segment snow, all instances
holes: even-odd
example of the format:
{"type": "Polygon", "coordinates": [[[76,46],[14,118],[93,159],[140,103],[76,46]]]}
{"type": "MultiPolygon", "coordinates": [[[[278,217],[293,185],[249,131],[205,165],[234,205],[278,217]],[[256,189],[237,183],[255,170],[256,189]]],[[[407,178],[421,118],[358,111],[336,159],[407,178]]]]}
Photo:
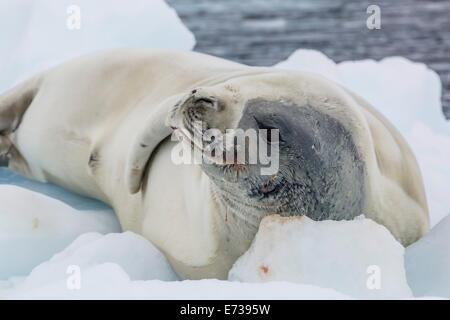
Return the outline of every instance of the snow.
{"type": "Polygon", "coordinates": [[[49,286],[58,286],[67,291],[72,288],[66,284],[74,273],[74,267],[80,271],[81,289],[85,284],[98,286],[104,280],[108,280],[117,270],[126,275],[128,281],[145,280],[155,280],[174,281],[179,279],[162,253],[149,242],[141,236],[131,232],[113,233],[105,235],[97,233],[86,233],[80,236],[70,245],[61,252],[55,255],[49,260],[34,268],[30,275],[15,285],[9,295],[20,295],[24,293],[36,292],[40,294],[41,290],[49,286]],[[102,279],[94,278],[90,280],[89,275],[93,274],[97,276],[98,272],[106,268],[111,268],[111,272],[102,272],[102,279]]]}
{"type": "Polygon", "coordinates": [[[184,26],[174,10],[161,0],[128,0],[124,6],[124,0],[57,0],[13,0],[15,1],[0,1],[0,71],[0,93],[4,91],[19,81],[42,70],[66,60],[92,51],[120,47],[134,47],[163,48],[189,50],[194,47],[195,41],[193,34],[184,26]],[[80,11],[80,29],[73,29],[76,11],[70,11],[71,5],[76,5],[80,11]]]}
{"type": "Polygon", "coordinates": [[[429,234],[407,248],[405,257],[406,265],[406,271],[411,288],[416,296],[433,296],[450,298],[450,216],[449,215],[433,228],[429,234]]]}
{"type": "MultiPolygon", "coordinates": [[[[75,195],[56,186],[32,181],[0,168],[0,299],[124,299],[311,299],[386,298],[411,298],[411,290],[415,297],[449,297],[450,198],[448,194],[450,177],[450,129],[442,114],[440,100],[441,86],[438,76],[424,65],[397,56],[380,60],[349,61],[337,64],[318,51],[299,50],[275,67],[319,73],[347,87],[367,100],[388,117],[407,139],[416,155],[423,174],[430,210],[432,225],[436,225],[428,235],[405,250],[396,242],[385,228],[361,217],[353,221],[330,221],[314,222],[306,218],[285,220],[273,217],[266,220],[248,252],[241,257],[230,272],[230,281],[208,280],[180,282],[162,253],[144,238],[131,232],[120,233],[120,227],[110,208],[100,202],[75,195]],[[375,274],[380,274],[380,289],[371,289],[376,281],[375,274]],[[80,286],[72,287],[74,278],[80,286]]],[[[181,22],[175,12],[161,0],[130,0],[125,7],[122,0],[75,1],[81,10],[81,30],[69,30],[66,26],[70,1],[33,0],[0,1],[0,91],[7,89],[22,79],[52,65],[87,52],[114,47],[155,47],[191,50],[195,43],[193,35],[181,22]]]]}
{"type": "MultiPolygon", "coordinates": [[[[265,284],[237,283],[216,280],[178,281],[166,282],[157,280],[143,281],[131,281],[128,274],[118,265],[113,263],[102,263],[94,266],[83,273],[82,284],[80,290],[69,290],[64,279],[42,287],[28,290],[3,291],[8,299],[119,299],[190,300],[209,300],[213,299],[226,300],[247,300],[260,299],[264,300],[273,299],[329,299],[338,300],[351,298],[330,289],[284,282],[274,282],[265,284]]],[[[0,289],[0,299],[3,293],[0,289]]]]}
{"type": "Polygon", "coordinates": [[[324,221],[316,222],[306,217],[298,217],[284,218],[277,215],[272,215],[263,219],[258,232],[249,250],[237,260],[229,274],[229,279],[246,282],[288,281],[330,288],[356,298],[365,299],[381,299],[404,298],[411,296],[411,291],[407,283],[404,267],[404,248],[397,242],[386,228],[369,219],[357,218],[352,221],[324,221]]]}
{"type": "Polygon", "coordinates": [[[211,280],[193,281],[180,281],[160,251],[139,235],[129,232],[118,234],[101,235],[97,233],[90,233],[82,235],[67,248],[48,261],[36,267],[27,278],[16,278],[3,282],[3,290],[0,289],[0,298],[17,299],[213,299],[310,299],[314,298],[325,299],[348,299],[349,297],[330,289],[290,283],[274,282],[269,285],[245,284],[239,284],[226,281],[211,280]],[[70,279],[74,274],[69,268],[74,266],[79,267],[79,287],[70,286],[70,279]]]}
{"type": "Polygon", "coordinates": [[[54,254],[67,246],[81,234],[94,231],[102,233],[119,232],[121,229],[111,209],[99,210],[77,210],[58,200],[17,186],[9,185],[0,185],[0,271],[0,279],[6,279],[11,276],[26,275],[38,264],[47,260],[54,254]]]}

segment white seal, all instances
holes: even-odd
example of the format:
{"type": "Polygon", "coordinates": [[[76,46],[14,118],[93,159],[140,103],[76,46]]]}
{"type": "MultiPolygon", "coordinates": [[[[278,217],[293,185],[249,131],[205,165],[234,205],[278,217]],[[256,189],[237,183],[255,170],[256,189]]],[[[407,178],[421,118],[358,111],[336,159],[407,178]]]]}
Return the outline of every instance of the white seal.
{"type": "MultiPolygon", "coordinates": [[[[0,97],[0,153],[9,155],[9,168],[38,180],[51,182],[83,195],[103,200],[114,208],[123,229],[141,234],[162,250],[178,273],[184,278],[225,278],[234,261],[248,248],[263,217],[275,213],[285,216],[305,215],[314,220],[335,219],[351,219],[362,214],[387,227],[397,240],[406,246],[421,237],[428,230],[428,213],[421,176],[414,156],[405,141],[391,124],[371,106],[354,94],[332,82],[314,74],[281,71],[270,68],[254,68],[198,53],[139,49],[118,49],[85,56],[63,64],[34,77],[0,97]],[[169,138],[173,129],[195,146],[198,141],[189,140],[194,130],[193,121],[201,120],[206,126],[199,131],[214,128],[222,132],[228,129],[279,130],[277,143],[279,155],[277,173],[261,175],[262,164],[210,163],[175,164],[173,160],[173,151],[177,143],[169,138]]],[[[265,143],[273,145],[269,138],[265,143]]]]}

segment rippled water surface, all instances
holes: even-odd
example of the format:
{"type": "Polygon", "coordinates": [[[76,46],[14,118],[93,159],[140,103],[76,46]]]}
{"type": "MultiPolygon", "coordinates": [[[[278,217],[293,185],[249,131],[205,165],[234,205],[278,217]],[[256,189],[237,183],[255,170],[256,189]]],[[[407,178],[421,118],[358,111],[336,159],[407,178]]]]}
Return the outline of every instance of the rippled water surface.
{"type": "Polygon", "coordinates": [[[443,105],[445,114],[450,118],[450,0],[384,0],[380,1],[352,0],[193,0],[167,0],[177,11],[184,22],[195,34],[197,41],[196,50],[253,65],[271,65],[287,57],[297,48],[308,48],[320,50],[335,61],[356,60],[368,58],[379,59],[388,56],[404,56],[414,61],[423,62],[439,73],[443,83],[443,105]],[[381,7],[381,30],[370,30],[366,28],[367,7],[373,3],[381,7]]]}

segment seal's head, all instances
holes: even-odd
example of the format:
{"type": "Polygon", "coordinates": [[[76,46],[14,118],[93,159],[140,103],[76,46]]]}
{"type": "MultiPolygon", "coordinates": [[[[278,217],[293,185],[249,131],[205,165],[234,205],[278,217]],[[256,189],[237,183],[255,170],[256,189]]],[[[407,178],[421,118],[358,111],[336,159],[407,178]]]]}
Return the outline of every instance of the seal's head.
{"type": "Polygon", "coordinates": [[[250,77],[245,81],[231,80],[224,84],[194,89],[174,107],[168,118],[168,123],[182,140],[203,153],[202,169],[211,179],[218,197],[227,207],[257,224],[266,214],[277,213],[287,216],[305,215],[315,220],[330,219],[350,219],[361,214],[364,196],[364,166],[351,134],[339,120],[316,107],[317,101],[312,105],[297,86],[286,86],[286,80],[272,77],[250,77]]]}

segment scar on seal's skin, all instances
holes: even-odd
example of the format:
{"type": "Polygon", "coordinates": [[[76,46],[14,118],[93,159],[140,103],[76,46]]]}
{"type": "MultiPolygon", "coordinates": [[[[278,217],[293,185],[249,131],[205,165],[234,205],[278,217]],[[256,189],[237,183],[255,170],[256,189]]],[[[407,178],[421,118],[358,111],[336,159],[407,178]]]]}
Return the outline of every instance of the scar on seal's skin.
{"type": "Polygon", "coordinates": [[[89,158],[89,162],[88,163],[89,167],[94,168],[98,165],[99,157],[98,158],[98,154],[97,152],[93,152],[93,154],[92,152],[89,158]]]}
{"type": "Polygon", "coordinates": [[[236,89],[236,88],[229,84],[227,84],[223,87],[225,87],[225,89],[229,91],[235,93],[239,91],[236,89]]]}
{"type": "Polygon", "coordinates": [[[238,89],[233,86],[229,84],[224,85],[225,89],[232,93],[233,103],[238,103],[241,96],[238,89]]]}

